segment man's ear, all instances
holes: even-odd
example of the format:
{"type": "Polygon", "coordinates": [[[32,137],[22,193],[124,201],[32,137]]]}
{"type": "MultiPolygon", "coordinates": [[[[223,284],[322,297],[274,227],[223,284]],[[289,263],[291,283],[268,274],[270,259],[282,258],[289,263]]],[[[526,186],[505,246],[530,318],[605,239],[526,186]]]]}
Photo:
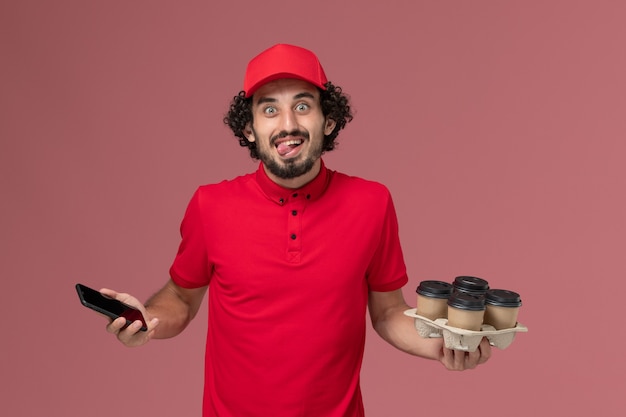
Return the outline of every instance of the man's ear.
{"type": "Polygon", "coordinates": [[[329,135],[334,129],[336,125],[336,124],[335,120],[328,118],[326,118],[326,120],[324,128],[324,133],[325,135],[329,135]]]}
{"type": "Polygon", "coordinates": [[[248,123],[244,129],[243,132],[244,135],[249,142],[255,142],[256,139],[255,138],[253,130],[251,128],[250,124],[248,123]]]}

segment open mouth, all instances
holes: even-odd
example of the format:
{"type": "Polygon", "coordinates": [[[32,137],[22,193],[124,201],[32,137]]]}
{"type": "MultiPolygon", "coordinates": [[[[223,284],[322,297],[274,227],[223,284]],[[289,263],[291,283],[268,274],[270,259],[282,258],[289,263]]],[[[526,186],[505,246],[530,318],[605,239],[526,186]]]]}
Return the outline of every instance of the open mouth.
{"type": "Polygon", "coordinates": [[[279,141],[275,144],[278,154],[282,157],[290,157],[295,156],[299,149],[300,145],[302,145],[303,141],[302,139],[290,139],[286,140],[279,141]]]}

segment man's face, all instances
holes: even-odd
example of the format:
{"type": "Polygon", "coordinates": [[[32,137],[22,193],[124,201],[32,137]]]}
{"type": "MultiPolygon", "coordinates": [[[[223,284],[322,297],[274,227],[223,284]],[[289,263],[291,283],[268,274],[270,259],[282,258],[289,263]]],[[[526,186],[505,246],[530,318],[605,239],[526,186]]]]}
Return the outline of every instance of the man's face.
{"type": "Polygon", "coordinates": [[[335,126],[334,121],[325,119],[321,109],[319,92],[316,87],[304,81],[293,79],[282,79],[266,83],[254,93],[252,104],[253,121],[248,133],[248,140],[256,142],[257,149],[260,158],[271,178],[280,183],[289,184],[289,180],[301,178],[312,180],[319,170],[324,135],[330,134],[335,126]]]}

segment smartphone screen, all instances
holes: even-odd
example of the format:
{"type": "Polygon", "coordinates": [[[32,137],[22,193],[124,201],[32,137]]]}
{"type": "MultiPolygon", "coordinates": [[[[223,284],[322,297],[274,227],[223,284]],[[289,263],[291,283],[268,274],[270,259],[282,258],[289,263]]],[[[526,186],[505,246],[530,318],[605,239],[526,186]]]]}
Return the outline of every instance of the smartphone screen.
{"type": "Polygon", "coordinates": [[[111,298],[105,296],[98,291],[81,284],[76,284],[76,288],[80,301],[84,306],[107,316],[114,320],[120,317],[124,317],[127,321],[125,327],[126,327],[136,320],[140,320],[142,323],[141,331],[147,331],[147,326],[143,317],[143,316],[139,310],[133,307],[111,298]]]}

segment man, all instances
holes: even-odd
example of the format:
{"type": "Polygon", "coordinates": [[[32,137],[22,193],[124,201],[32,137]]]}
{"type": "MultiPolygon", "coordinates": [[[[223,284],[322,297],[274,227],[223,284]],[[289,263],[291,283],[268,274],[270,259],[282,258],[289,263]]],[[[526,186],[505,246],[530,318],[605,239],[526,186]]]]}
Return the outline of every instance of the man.
{"type": "Polygon", "coordinates": [[[261,160],[257,172],[199,188],[191,200],[181,226],[182,243],[170,271],[171,280],[143,306],[132,296],[105,289],[101,292],[140,308],[148,321],[148,332],[139,331],[139,321],[124,329],[124,319],[115,320],[106,328],[128,346],[139,346],[154,338],[168,338],[179,334],[194,317],[209,287],[209,323],[205,363],[204,416],[320,416],[364,416],[359,380],[364,347],[367,306],[376,332],[398,349],[421,357],[438,360],[448,369],[461,370],[472,368],[490,358],[490,347],[485,339],[475,353],[447,350],[440,339],[421,339],[414,327],[413,320],[402,313],[409,308],[400,290],[408,281],[397,229],[397,219],[390,194],[383,185],[330,170],[323,164],[322,153],[333,149],[338,132],[352,119],[347,97],[328,80],[315,54],[297,46],[278,44],[260,54],[248,63],[243,91],[235,97],[225,119],[242,145],[248,147],[252,157],[261,160]]]}

